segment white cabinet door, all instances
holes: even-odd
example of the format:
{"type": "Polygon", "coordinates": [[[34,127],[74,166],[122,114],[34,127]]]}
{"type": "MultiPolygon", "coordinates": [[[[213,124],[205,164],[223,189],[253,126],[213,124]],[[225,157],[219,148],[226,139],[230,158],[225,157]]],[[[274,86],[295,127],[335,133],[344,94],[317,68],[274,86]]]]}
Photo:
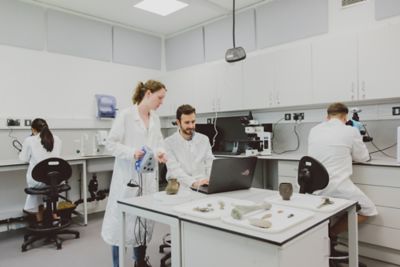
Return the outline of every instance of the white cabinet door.
{"type": "Polygon", "coordinates": [[[219,73],[218,64],[214,63],[210,63],[199,65],[193,68],[194,74],[192,85],[192,87],[187,89],[192,92],[193,102],[196,109],[197,113],[201,113],[216,112],[217,78],[219,73]]]}
{"type": "Polygon", "coordinates": [[[399,71],[400,67],[400,25],[392,25],[381,29],[361,34],[359,38],[359,76],[360,84],[359,99],[377,99],[399,97],[400,79],[399,71]]]}
{"type": "Polygon", "coordinates": [[[357,85],[358,81],[357,72],[357,37],[353,35],[342,35],[338,36],[318,40],[312,43],[312,56],[313,78],[313,103],[326,103],[346,101],[353,101],[357,99],[357,85]]]}
{"type": "Polygon", "coordinates": [[[217,105],[218,111],[233,111],[242,109],[243,105],[243,83],[242,72],[243,61],[233,63],[221,62],[219,65],[219,74],[217,78],[217,105]]]}
{"type": "Polygon", "coordinates": [[[275,89],[276,91],[274,95],[275,101],[274,106],[288,106],[308,104],[312,104],[312,93],[311,70],[311,44],[302,44],[290,48],[281,50],[275,53],[276,79],[275,89]]]}
{"type": "Polygon", "coordinates": [[[269,107],[273,105],[272,93],[274,89],[274,67],[273,56],[270,54],[261,54],[247,57],[243,63],[243,109],[260,109],[269,107]]]}
{"type": "Polygon", "coordinates": [[[175,115],[177,107],[183,104],[188,104],[195,105],[195,98],[193,92],[193,88],[194,72],[189,68],[184,68],[176,71],[168,72],[165,79],[165,85],[167,88],[167,92],[166,97],[163,104],[160,108],[158,112],[161,116],[171,116],[175,115]]]}

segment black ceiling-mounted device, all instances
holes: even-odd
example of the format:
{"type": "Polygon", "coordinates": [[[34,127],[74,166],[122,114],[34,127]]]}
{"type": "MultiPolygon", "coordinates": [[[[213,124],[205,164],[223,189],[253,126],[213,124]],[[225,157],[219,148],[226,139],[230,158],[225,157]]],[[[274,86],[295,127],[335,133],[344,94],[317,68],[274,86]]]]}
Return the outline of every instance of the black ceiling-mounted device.
{"type": "Polygon", "coordinates": [[[225,54],[225,57],[226,61],[230,63],[242,60],[246,58],[246,54],[244,48],[242,47],[236,47],[235,40],[235,0],[233,0],[233,25],[232,29],[233,41],[233,48],[228,49],[225,54]]]}

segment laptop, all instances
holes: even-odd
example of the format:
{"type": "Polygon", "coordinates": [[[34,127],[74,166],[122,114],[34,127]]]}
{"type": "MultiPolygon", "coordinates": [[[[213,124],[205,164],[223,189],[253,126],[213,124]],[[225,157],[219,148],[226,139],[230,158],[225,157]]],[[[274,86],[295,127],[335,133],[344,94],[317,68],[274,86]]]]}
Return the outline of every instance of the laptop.
{"type": "MultiPolygon", "coordinates": [[[[229,158],[215,159],[212,165],[209,183],[208,185],[204,185],[199,187],[198,191],[206,194],[210,194],[244,189],[248,189],[251,187],[254,175],[255,167],[256,167],[257,157],[248,157],[244,158],[229,158]]],[[[192,188],[192,190],[197,191],[197,188],[192,188]]]]}

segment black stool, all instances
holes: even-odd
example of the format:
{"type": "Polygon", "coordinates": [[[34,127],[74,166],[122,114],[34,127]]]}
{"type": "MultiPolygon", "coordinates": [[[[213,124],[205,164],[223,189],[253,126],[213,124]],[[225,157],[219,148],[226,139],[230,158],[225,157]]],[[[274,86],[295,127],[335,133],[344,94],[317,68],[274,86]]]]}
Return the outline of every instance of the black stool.
{"type": "Polygon", "coordinates": [[[25,192],[28,194],[37,195],[44,195],[45,209],[42,222],[37,222],[35,214],[25,211],[28,215],[29,226],[27,228],[27,232],[24,236],[24,242],[21,248],[22,252],[26,251],[28,246],[32,244],[36,241],[42,239],[56,243],[58,249],[62,249],[62,241],[58,236],[62,234],[71,234],[75,235],[75,238],[79,238],[80,235],[78,231],[65,229],[71,224],[71,217],[65,215],[65,211],[63,211],[63,215],[59,218],[55,218],[55,214],[60,214],[57,210],[57,204],[60,193],[70,190],[70,186],[62,182],[66,181],[71,177],[72,171],[71,166],[64,160],[60,158],[49,158],[37,164],[32,171],[32,176],[34,180],[44,183],[46,186],[42,188],[25,188],[25,192]]]}

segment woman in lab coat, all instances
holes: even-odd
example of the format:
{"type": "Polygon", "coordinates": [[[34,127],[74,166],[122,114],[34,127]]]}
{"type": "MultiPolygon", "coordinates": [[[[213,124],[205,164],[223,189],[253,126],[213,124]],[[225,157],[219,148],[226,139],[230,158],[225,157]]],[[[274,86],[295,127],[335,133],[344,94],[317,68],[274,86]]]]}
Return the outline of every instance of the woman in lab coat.
{"type": "MultiPolygon", "coordinates": [[[[107,144],[107,148],[115,157],[115,163],[111,183],[110,192],[104,218],[102,229],[102,236],[105,241],[112,246],[113,262],[113,266],[119,266],[118,250],[120,225],[118,209],[117,208],[117,200],[129,197],[134,197],[137,193],[137,187],[131,187],[127,186],[128,183],[139,184],[138,174],[135,170],[135,162],[144,156],[142,149],[143,145],[151,148],[159,162],[166,162],[166,157],[162,147],[163,141],[159,118],[154,112],[162,103],[166,93],[165,87],[161,82],[150,80],[145,83],[140,82],[137,86],[132,100],[134,105],[120,112],[114,122],[109,134],[107,144]]],[[[145,219],[146,227],[139,227],[138,221],[136,217],[132,215],[127,215],[126,220],[126,245],[132,245],[134,248],[134,254],[135,266],[148,266],[145,259],[146,244],[150,241],[154,223],[145,219]],[[147,237],[144,242],[143,235],[147,237]]],[[[143,180],[142,191],[144,195],[158,191],[158,180],[155,173],[142,174],[143,180]]]]}
{"type": "MultiPolygon", "coordinates": [[[[61,148],[62,144],[59,138],[51,133],[47,123],[44,119],[38,118],[33,120],[31,127],[32,135],[25,139],[19,157],[21,161],[30,162],[26,176],[28,187],[39,188],[45,186],[45,184],[34,180],[32,177],[32,169],[41,161],[51,157],[59,157],[61,153],[61,148]]],[[[43,204],[42,196],[36,195],[27,195],[24,211],[25,210],[37,213],[39,205],[43,204]]]]}

